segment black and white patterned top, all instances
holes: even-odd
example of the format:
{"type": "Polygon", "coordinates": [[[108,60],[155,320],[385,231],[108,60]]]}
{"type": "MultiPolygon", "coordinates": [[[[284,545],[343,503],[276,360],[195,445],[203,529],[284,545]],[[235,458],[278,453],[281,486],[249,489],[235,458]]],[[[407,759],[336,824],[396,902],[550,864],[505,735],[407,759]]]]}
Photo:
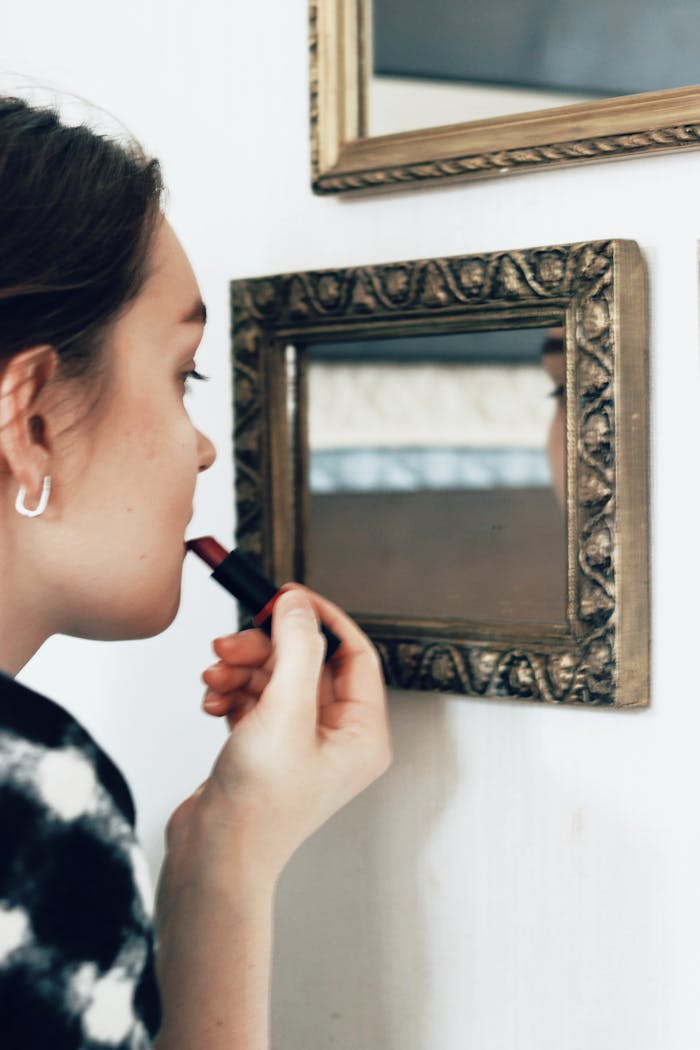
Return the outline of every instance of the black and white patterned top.
{"type": "Polygon", "coordinates": [[[130,792],[118,768],[67,711],[0,672],[0,1047],[7,1050],[146,1050],[151,1047],[160,1022],[160,1005],[155,974],[150,881],[144,857],[134,835],[135,812],[130,792]]]}

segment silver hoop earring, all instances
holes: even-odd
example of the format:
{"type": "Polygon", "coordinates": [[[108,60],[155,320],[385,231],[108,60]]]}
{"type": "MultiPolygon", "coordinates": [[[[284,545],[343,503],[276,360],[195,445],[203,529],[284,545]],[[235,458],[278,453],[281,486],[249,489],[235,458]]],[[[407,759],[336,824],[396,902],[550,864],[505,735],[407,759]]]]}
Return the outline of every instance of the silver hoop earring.
{"type": "Polygon", "coordinates": [[[16,511],[23,516],[28,517],[37,517],[44,513],[48,505],[51,485],[51,477],[47,475],[43,477],[42,489],[38,505],[33,509],[28,509],[25,505],[26,490],[25,486],[21,486],[18,492],[15,504],[16,511]]]}

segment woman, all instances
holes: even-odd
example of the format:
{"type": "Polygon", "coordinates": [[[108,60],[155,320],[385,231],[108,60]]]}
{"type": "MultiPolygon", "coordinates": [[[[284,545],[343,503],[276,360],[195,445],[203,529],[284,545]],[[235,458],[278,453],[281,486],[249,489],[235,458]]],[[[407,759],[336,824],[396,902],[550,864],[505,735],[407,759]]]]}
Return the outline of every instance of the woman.
{"type": "Polygon", "coordinates": [[[288,590],[275,605],[272,643],[257,629],[216,640],[217,663],[205,672],[207,711],[228,718],[232,731],[206,782],[172,814],[157,903],[158,959],[140,878],[142,861],[133,836],[134,813],[127,786],[105,753],[65,711],[17,683],[13,677],[49,636],[56,633],[103,639],[146,637],[167,628],[178,608],[184,541],[197,474],[211,466],[215,450],[189,419],[182,401],[203,329],[204,307],[189,262],[162,213],[160,169],[135,146],[118,145],[83,127],[64,127],[54,113],[0,98],[0,809],[0,1028],[3,1048],[156,1047],[160,1050],[250,1050],[266,1047],[272,902],[278,876],[298,844],[385,769],[389,760],[384,694],[376,654],[363,633],[336,607],[301,587],[288,590]],[[343,640],[339,651],[325,668],[319,617],[343,640]]]}

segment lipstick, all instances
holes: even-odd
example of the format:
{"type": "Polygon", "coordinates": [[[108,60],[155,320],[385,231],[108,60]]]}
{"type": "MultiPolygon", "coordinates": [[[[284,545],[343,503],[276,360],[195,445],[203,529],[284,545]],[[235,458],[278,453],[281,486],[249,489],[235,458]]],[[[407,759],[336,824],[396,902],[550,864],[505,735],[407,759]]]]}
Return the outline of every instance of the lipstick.
{"type": "MultiPolygon", "coordinates": [[[[282,590],[261,573],[248,557],[237,548],[229,552],[210,535],[186,541],[186,548],[194,552],[213,570],[212,577],[230,593],[252,614],[254,623],[269,636],[271,635],[272,609],[282,590]]],[[[320,629],[326,640],[325,660],[329,659],[341,645],[341,640],[322,623],[320,629]]]]}

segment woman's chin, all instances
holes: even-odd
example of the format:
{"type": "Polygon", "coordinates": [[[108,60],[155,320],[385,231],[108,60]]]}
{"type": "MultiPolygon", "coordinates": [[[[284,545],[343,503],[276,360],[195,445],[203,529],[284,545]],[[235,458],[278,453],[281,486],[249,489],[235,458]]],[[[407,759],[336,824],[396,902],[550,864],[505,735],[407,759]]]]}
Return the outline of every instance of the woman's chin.
{"type": "Polygon", "coordinates": [[[156,636],[166,630],[173,622],[178,612],[180,604],[180,590],[179,585],[174,594],[148,606],[141,602],[133,601],[123,615],[116,615],[114,610],[68,629],[64,633],[83,638],[104,641],[119,641],[145,639],[156,636]]]}
{"type": "Polygon", "coordinates": [[[176,617],[180,606],[180,592],[179,587],[175,598],[169,602],[164,602],[151,612],[150,616],[144,616],[140,622],[134,625],[138,632],[131,635],[132,638],[147,638],[155,636],[163,632],[172,624],[176,617]]]}

